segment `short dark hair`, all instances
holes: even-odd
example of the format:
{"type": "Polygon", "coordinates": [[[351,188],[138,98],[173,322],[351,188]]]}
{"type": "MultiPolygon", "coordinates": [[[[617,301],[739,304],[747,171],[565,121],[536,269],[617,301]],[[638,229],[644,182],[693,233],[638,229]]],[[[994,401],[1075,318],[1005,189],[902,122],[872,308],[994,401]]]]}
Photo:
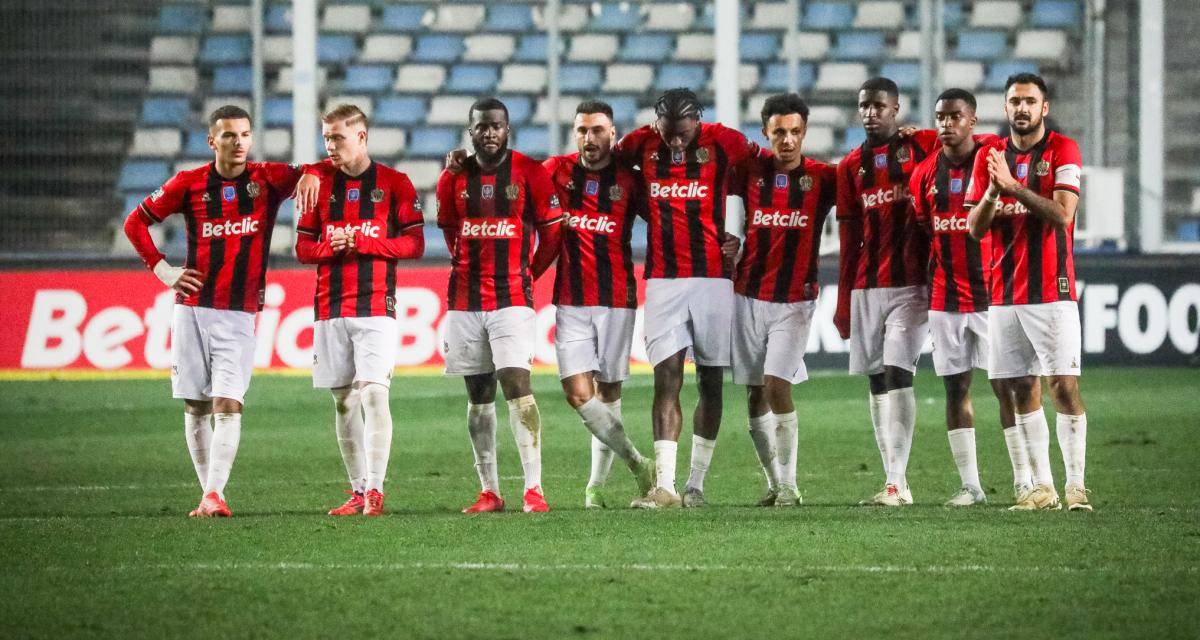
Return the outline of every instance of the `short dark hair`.
{"type": "Polygon", "coordinates": [[[698,98],[694,92],[686,88],[673,88],[664,92],[655,103],[654,108],[656,116],[670,120],[676,120],[688,118],[700,119],[703,110],[698,98]]]}
{"type": "Polygon", "coordinates": [[[208,127],[214,127],[218,120],[227,119],[244,119],[251,120],[250,114],[244,109],[235,105],[223,105],[212,112],[208,117],[208,127]]]}
{"type": "Polygon", "coordinates": [[[505,103],[494,97],[486,97],[478,99],[471,105],[468,116],[469,121],[473,112],[479,111],[500,110],[504,112],[506,123],[509,119],[509,113],[505,103]]]}
{"type": "Polygon", "coordinates": [[[1033,84],[1037,86],[1041,92],[1044,99],[1049,99],[1049,94],[1047,86],[1043,78],[1039,75],[1035,73],[1025,72],[1021,72],[1009,76],[1006,81],[1004,89],[1005,93],[1015,84],[1033,84]]]}
{"type": "Polygon", "coordinates": [[[776,115],[784,115],[798,113],[806,124],[810,110],[805,101],[797,93],[785,93],[771,96],[765,101],[761,110],[761,120],[765,128],[770,117],[776,115]]]}
{"type": "Polygon", "coordinates": [[[603,101],[597,100],[586,100],[579,103],[576,109],[576,114],[595,114],[600,113],[606,115],[611,122],[613,119],[613,111],[611,105],[603,101]]]}
{"type": "Polygon", "coordinates": [[[874,77],[869,79],[860,86],[860,91],[882,91],[892,98],[899,99],[899,91],[898,87],[894,81],[888,78],[879,76],[881,77],[874,77]]]}
{"type": "Polygon", "coordinates": [[[968,104],[973,112],[977,109],[977,102],[975,96],[970,92],[960,88],[951,88],[944,91],[940,94],[935,102],[946,100],[960,100],[968,104]]]}

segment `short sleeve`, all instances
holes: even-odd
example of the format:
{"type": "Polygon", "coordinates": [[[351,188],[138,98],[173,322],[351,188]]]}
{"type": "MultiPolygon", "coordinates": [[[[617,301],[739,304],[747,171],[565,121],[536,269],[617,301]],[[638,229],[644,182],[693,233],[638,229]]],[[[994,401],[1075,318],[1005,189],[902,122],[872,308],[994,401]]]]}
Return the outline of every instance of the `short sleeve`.
{"type": "Polygon", "coordinates": [[[849,161],[852,156],[848,155],[836,166],[836,191],[837,220],[845,220],[862,217],[862,212],[855,192],[853,175],[854,163],[849,161]]]}
{"type": "Polygon", "coordinates": [[[439,178],[436,189],[437,207],[437,225],[442,228],[451,228],[456,226],[459,216],[456,207],[455,186],[456,176],[448,170],[443,170],[439,178]]]}
{"type": "Polygon", "coordinates": [[[530,193],[526,196],[533,199],[535,210],[535,220],[538,225],[545,225],[560,222],[563,216],[559,199],[555,190],[548,171],[540,164],[534,161],[530,161],[527,169],[528,173],[527,177],[530,193]]]}
{"type": "Polygon", "coordinates": [[[181,211],[188,194],[188,181],[186,175],[182,172],[177,174],[148,196],[140,203],[139,207],[142,212],[155,222],[160,222],[171,215],[181,211]]]}
{"type": "Polygon", "coordinates": [[[273,190],[284,197],[288,197],[295,191],[296,185],[303,173],[301,165],[294,163],[290,164],[286,163],[272,162],[264,164],[266,179],[273,190]]]}
{"type": "Polygon", "coordinates": [[[1068,191],[1078,195],[1081,187],[1082,163],[1081,154],[1078,145],[1074,140],[1061,136],[1057,137],[1058,145],[1056,149],[1054,173],[1055,177],[1054,189],[1068,191]]]}

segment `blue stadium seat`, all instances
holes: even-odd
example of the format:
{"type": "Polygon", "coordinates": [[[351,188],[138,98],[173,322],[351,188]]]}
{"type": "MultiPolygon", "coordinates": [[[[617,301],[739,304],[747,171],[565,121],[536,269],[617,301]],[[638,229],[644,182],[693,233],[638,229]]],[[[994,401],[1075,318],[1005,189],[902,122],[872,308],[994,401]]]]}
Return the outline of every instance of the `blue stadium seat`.
{"type": "Polygon", "coordinates": [[[548,128],[539,126],[525,126],[515,132],[514,148],[520,152],[539,160],[546,158],[550,154],[548,128]]]}
{"type": "Polygon", "coordinates": [[[618,52],[617,59],[622,62],[661,62],[670,58],[673,47],[673,37],[663,34],[632,34],[626,37],[624,44],[618,52]]]}
{"type": "Polygon", "coordinates": [[[513,56],[513,61],[518,62],[527,62],[544,63],[547,56],[547,36],[540,34],[532,34],[523,36],[513,56]]]}
{"type": "Polygon", "coordinates": [[[164,5],[160,10],[157,29],[160,34],[200,34],[208,20],[207,8],[199,6],[164,5]]]}
{"type": "Polygon", "coordinates": [[[429,7],[423,5],[391,5],[385,7],[382,14],[379,30],[391,32],[416,32],[424,30],[423,19],[429,7]]]}
{"type": "Polygon", "coordinates": [[[252,89],[253,76],[251,66],[225,66],[214,69],[212,88],[214,93],[241,95],[247,95],[251,93],[252,89]]]}
{"type": "Polygon", "coordinates": [[[529,121],[533,113],[533,104],[531,98],[525,95],[505,95],[498,98],[504,103],[508,110],[510,124],[515,125],[521,125],[529,121]]]}
{"type": "Polygon", "coordinates": [[[352,65],[347,68],[342,88],[343,92],[358,93],[380,93],[390,91],[393,80],[392,68],[387,66],[367,65],[352,65]]]}
{"type": "Polygon", "coordinates": [[[959,35],[958,45],[954,57],[967,60],[992,60],[1004,57],[1008,49],[1007,40],[1004,32],[994,31],[962,31],[959,35]]]}
{"type": "Polygon", "coordinates": [[[850,4],[843,2],[812,2],[804,4],[804,15],[802,21],[804,28],[822,30],[833,30],[847,28],[852,24],[854,11],[850,4]]]}
{"type": "Polygon", "coordinates": [[[834,60],[874,60],[885,56],[887,52],[884,46],[883,34],[879,32],[863,31],[859,32],[849,32],[838,35],[836,43],[831,55],[834,60]]]}
{"type": "Polygon", "coordinates": [[[844,130],[845,134],[844,140],[838,150],[844,154],[862,145],[866,138],[866,131],[860,126],[856,124],[850,126],[844,130]]]}
{"type": "Polygon", "coordinates": [[[984,88],[990,90],[1003,90],[1007,79],[1011,75],[1024,72],[1039,73],[1039,68],[1036,63],[1029,61],[1006,60],[996,62],[991,65],[983,84],[984,88]]]}
{"type": "Polygon", "coordinates": [[[139,161],[127,161],[121,170],[117,185],[118,189],[122,191],[133,191],[148,192],[159,187],[170,178],[170,165],[165,161],[137,160],[139,161]]]}
{"type": "Polygon", "coordinates": [[[1077,0],[1039,0],[1034,4],[1029,16],[1030,26],[1045,28],[1072,28],[1081,24],[1080,8],[1077,0]]]}
{"type": "MultiPolygon", "coordinates": [[[[788,91],[787,63],[772,63],[767,65],[759,86],[759,91],[768,91],[779,92],[788,91]]],[[[799,63],[798,68],[798,89],[802,92],[809,90],[815,82],[816,73],[813,64],[799,63]]]]}
{"type": "Polygon", "coordinates": [[[200,63],[211,65],[248,63],[250,57],[251,41],[249,36],[226,35],[214,35],[206,38],[199,54],[200,63]]]}
{"type": "Polygon", "coordinates": [[[450,63],[455,61],[461,56],[463,49],[462,37],[457,35],[427,35],[419,37],[415,45],[414,50],[410,56],[410,61],[427,63],[431,62],[442,63],[450,63]]]}
{"type": "Polygon", "coordinates": [[[318,62],[325,63],[347,63],[356,55],[357,48],[353,37],[348,35],[322,35],[318,37],[317,50],[318,62]]]}
{"type": "Polygon", "coordinates": [[[290,14],[291,8],[290,4],[274,4],[267,7],[264,22],[264,30],[268,33],[290,33],[292,28],[290,14]]]}
{"type": "Polygon", "coordinates": [[[142,192],[130,192],[125,195],[124,201],[123,212],[126,213],[133,211],[146,197],[146,193],[142,192]]]}
{"type": "Polygon", "coordinates": [[[698,91],[703,90],[707,84],[709,72],[707,66],[695,64],[682,64],[666,63],[661,66],[654,85],[656,90],[663,91],[677,87],[686,87],[698,91]]]}
{"type": "Polygon", "coordinates": [[[497,67],[492,65],[474,64],[463,64],[450,67],[450,74],[442,90],[449,92],[474,94],[478,95],[490,93],[495,87],[499,78],[497,67]]]}
{"type": "MultiPolygon", "coordinates": [[[[961,3],[957,2],[946,2],[944,5],[943,18],[944,27],[950,29],[956,29],[962,26],[965,21],[965,17],[961,3]]],[[[914,16],[914,24],[919,24],[919,16],[914,16]]]]}
{"type": "Polygon", "coordinates": [[[209,133],[207,129],[200,128],[190,130],[186,132],[185,142],[182,151],[183,157],[190,158],[207,158],[212,156],[213,152],[208,145],[207,138],[209,133]]]}
{"type": "Polygon", "coordinates": [[[534,30],[534,25],[531,7],[526,5],[508,5],[502,4],[489,7],[485,23],[479,31],[484,32],[513,32],[520,33],[534,30]]]}
{"type": "Polygon", "coordinates": [[[419,157],[443,158],[447,152],[460,146],[461,133],[459,129],[444,127],[428,127],[412,129],[407,149],[406,156],[419,157]]]}
{"type": "Polygon", "coordinates": [[[293,105],[291,97],[274,97],[265,99],[263,108],[265,123],[268,126],[285,126],[290,127],[293,122],[293,105]]]}
{"type": "MultiPolygon", "coordinates": [[[[749,140],[758,144],[764,148],[770,148],[769,142],[766,139],[762,132],[762,127],[755,124],[745,124],[738,128],[749,140]]],[[[754,114],[746,114],[750,115],[754,114]]]]}
{"type": "Polygon", "coordinates": [[[743,61],[752,62],[765,62],[777,58],[780,50],[780,40],[776,36],[766,33],[743,33],[739,42],[740,57],[743,61]]]}
{"type": "Polygon", "coordinates": [[[902,91],[907,91],[918,88],[920,81],[920,67],[918,63],[900,62],[893,62],[891,63],[885,63],[880,70],[880,75],[892,79],[902,91]]]}
{"type": "Polygon", "coordinates": [[[590,93],[598,90],[602,82],[602,71],[600,65],[580,64],[566,64],[561,67],[559,76],[560,88],[563,92],[578,93],[590,93]]]}
{"type": "Polygon", "coordinates": [[[396,125],[409,126],[424,123],[427,115],[427,108],[425,100],[419,97],[411,96],[389,96],[383,98],[376,104],[372,120],[376,123],[383,125],[396,125]]]}
{"type": "Polygon", "coordinates": [[[190,108],[187,98],[171,97],[158,97],[156,98],[147,98],[143,103],[141,118],[142,123],[154,125],[172,125],[177,126],[185,124],[190,115],[190,108]]]}
{"type": "Polygon", "coordinates": [[[617,133],[625,133],[628,126],[636,124],[637,104],[637,99],[631,96],[610,96],[606,100],[613,109],[613,118],[615,123],[619,125],[626,125],[617,133]]]}
{"type": "Polygon", "coordinates": [[[640,11],[635,4],[629,3],[613,4],[607,3],[600,6],[600,11],[592,20],[588,28],[589,31],[612,32],[623,32],[635,30],[641,21],[640,11]]]}
{"type": "Polygon", "coordinates": [[[1177,227],[1177,240],[1184,242],[1200,242],[1200,220],[1184,220],[1179,223],[1177,227]]]}

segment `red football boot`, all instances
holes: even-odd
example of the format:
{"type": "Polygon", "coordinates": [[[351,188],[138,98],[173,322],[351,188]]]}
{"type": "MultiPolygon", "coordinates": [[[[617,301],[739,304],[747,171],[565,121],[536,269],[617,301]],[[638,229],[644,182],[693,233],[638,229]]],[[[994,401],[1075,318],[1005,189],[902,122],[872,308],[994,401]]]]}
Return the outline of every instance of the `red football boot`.
{"type": "Polygon", "coordinates": [[[384,514],[384,494],[377,490],[372,489],[367,492],[365,496],[365,504],[361,514],[368,516],[380,516],[384,514]]]}
{"type": "Polygon", "coordinates": [[[548,512],[550,510],[539,486],[526,490],[524,497],[523,511],[527,513],[537,512],[538,513],[548,512]]]}
{"type": "Polygon", "coordinates": [[[502,498],[490,491],[484,491],[480,493],[476,502],[462,510],[463,513],[473,513],[500,512],[504,511],[505,504],[502,498]]]}
{"type": "Polygon", "coordinates": [[[210,492],[205,495],[197,508],[188,514],[192,517],[231,517],[232,513],[226,503],[217,492],[210,492]]]}
{"type": "Polygon", "coordinates": [[[364,494],[349,490],[344,491],[351,496],[344,504],[329,511],[327,515],[336,516],[342,516],[355,515],[363,513],[365,502],[364,494]]]}

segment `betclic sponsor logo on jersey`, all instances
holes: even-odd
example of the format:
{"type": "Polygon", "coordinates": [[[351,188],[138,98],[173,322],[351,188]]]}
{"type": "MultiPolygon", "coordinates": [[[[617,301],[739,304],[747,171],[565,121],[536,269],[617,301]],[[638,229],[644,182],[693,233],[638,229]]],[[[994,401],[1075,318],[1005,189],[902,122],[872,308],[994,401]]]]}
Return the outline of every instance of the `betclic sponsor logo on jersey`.
{"type": "Polygon", "coordinates": [[[652,180],[649,186],[649,197],[656,199],[701,199],[709,197],[710,187],[698,180],[652,180]]]}
{"type": "Polygon", "coordinates": [[[616,232],[617,223],[610,215],[601,215],[589,216],[585,214],[571,214],[566,217],[566,222],[570,228],[579,231],[586,231],[594,233],[607,234],[612,234],[616,232]]]}
{"type": "Polygon", "coordinates": [[[960,216],[942,216],[935,213],[932,220],[932,227],[934,232],[944,233],[955,232],[969,232],[968,218],[964,215],[960,216]]]}
{"type": "Polygon", "coordinates": [[[750,218],[750,226],[755,227],[778,228],[792,229],[797,228],[805,228],[809,227],[810,216],[802,211],[796,210],[771,210],[755,209],[750,218]]]}
{"type": "Polygon", "coordinates": [[[517,239],[518,235],[517,223],[508,218],[473,218],[463,220],[459,236],[464,239],[491,240],[517,239]]]}
{"type": "Polygon", "coordinates": [[[898,184],[888,188],[883,188],[871,191],[865,191],[861,194],[862,208],[867,209],[889,205],[895,202],[905,201],[908,197],[908,190],[907,185],[898,184]]]}
{"type": "Polygon", "coordinates": [[[229,220],[209,222],[203,222],[200,232],[203,238],[216,238],[232,236],[244,236],[258,233],[260,229],[260,220],[256,217],[248,217],[238,220],[229,220]]]}
{"type": "Polygon", "coordinates": [[[343,225],[327,224],[325,228],[325,233],[326,237],[332,235],[335,230],[340,229],[348,235],[353,235],[357,232],[366,237],[379,238],[382,230],[378,224],[367,221],[363,221],[357,224],[347,224],[343,225]]]}

